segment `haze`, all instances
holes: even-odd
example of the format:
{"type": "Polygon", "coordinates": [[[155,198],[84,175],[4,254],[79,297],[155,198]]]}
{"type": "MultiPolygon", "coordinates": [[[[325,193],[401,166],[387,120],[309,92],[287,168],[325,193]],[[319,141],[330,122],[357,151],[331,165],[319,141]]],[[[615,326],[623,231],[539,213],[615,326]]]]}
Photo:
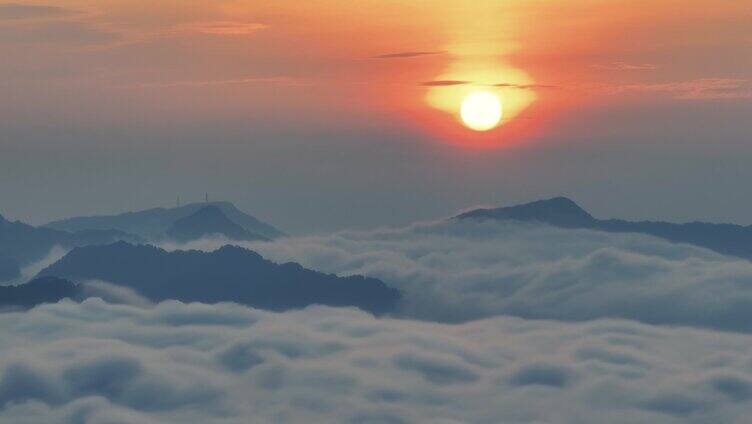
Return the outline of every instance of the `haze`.
{"type": "Polygon", "coordinates": [[[743,182],[752,178],[750,136],[752,129],[752,12],[747,2],[675,1],[475,1],[470,4],[447,1],[320,1],[305,6],[293,1],[173,1],[51,0],[0,4],[0,50],[4,59],[0,71],[0,191],[5,216],[39,224],[61,217],[142,209],[204,199],[233,200],[237,205],[294,233],[395,224],[450,215],[458,209],[480,204],[512,203],[559,195],[572,196],[597,216],[752,223],[752,198],[743,182]],[[454,111],[463,92],[475,83],[493,87],[505,99],[505,123],[488,134],[476,134],[461,125],[454,111]]]}

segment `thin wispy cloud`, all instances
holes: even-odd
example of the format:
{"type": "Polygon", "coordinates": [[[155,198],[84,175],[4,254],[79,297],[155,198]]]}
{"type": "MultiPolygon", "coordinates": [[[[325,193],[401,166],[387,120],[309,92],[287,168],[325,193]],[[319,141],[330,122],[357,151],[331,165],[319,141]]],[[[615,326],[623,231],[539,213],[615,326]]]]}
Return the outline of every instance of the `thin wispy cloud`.
{"type": "Polygon", "coordinates": [[[471,81],[457,80],[436,80],[434,81],[427,81],[419,83],[420,86],[429,87],[448,87],[462,85],[477,85],[487,87],[503,88],[526,89],[541,89],[558,88],[558,86],[543,84],[517,84],[509,83],[481,84],[471,81]]]}
{"type": "Polygon", "coordinates": [[[208,35],[229,36],[235,36],[248,35],[270,27],[266,24],[255,22],[221,21],[211,21],[209,22],[199,22],[183,25],[178,27],[178,31],[182,31],[195,32],[208,35]]]}
{"type": "Polygon", "coordinates": [[[603,64],[596,64],[592,65],[593,68],[603,70],[626,71],[637,71],[654,70],[660,68],[660,66],[655,64],[649,63],[632,63],[624,62],[618,61],[620,62],[615,62],[603,64]]]}
{"type": "Polygon", "coordinates": [[[541,84],[519,84],[503,83],[493,84],[494,87],[503,88],[531,89],[546,89],[559,88],[555,85],[541,84]]]}
{"type": "Polygon", "coordinates": [[[446,51],[409,51],[407,52],[401,52],[391,53],[374,56],[371,58],[378,59],[392,59],[413,58],[417,57],[434,55],[438,55],[446,53],[446,51]]]}
{"type": "Polygon", "coordinates": [[[75,11],[61,7],[44,5],[32,5],[16,3],[2,3],[0,6],[0,20],[14,20],[63,17],[72,15],[76,13],[75,11]]]}
{"type": "Polygon", "coordinates": [[[435,81],[428,81],[420,83],[421,86],[430,87],[445,87],[450,86],[465,85],[470,83],[469,81],[453,80],[437,80],[435,81]]]}
{"type": "Polygon", "coordinates": [[[664,93],[673,94],[677,99],[698,100],[712,100],[752,98],[752,80],[747,79],[725,78],[703,78],[693,80],[673,82],[655,83],[633,84],[609,87],[604,88],[609,92],[614,93],[642,92],[645,93],[664,93]]]}

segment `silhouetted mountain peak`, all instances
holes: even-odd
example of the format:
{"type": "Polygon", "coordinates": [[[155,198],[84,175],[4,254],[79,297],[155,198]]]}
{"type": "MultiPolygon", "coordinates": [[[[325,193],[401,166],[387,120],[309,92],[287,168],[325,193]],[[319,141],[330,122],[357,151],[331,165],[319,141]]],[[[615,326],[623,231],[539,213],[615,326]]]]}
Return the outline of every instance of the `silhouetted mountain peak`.
{"type": "Polygon", "coordinates": [[[566,227],[581,226],[591,223],[594,219],[591,215],[570,199],[565,197],[556,197],[550,199],[537,201],[520,205],[505,207],[494,209],[479,209],[464,213],[456,217],[459,219],[474,218],[481,219],[494,219],[501,220],[505,219],[525,221],[537,221],[566,227]]]}
{"type": "Polygon", "coordinates": [[[400,296],[397,290],[389,287],[380,280],[358,276],[340,277],[307,269],[297,264],[277,264],[267,260],[250,250],[235,246],[226,246],[212,252],[192,251],[167,251],[153,246],[116,243],[104,246],[87,246],[73,250],[60,260],[42,271],[39,275],[59,276],[82,282],[93,278],[128,287],[154,301],[173,299],[189,302],[223,302],[232,301],[256,307],[275,310],[300,308],[314,304],[337,306],[355,306],[374,313],[391,312],[400,296]]]}
{"type": "Polygon", "coordinates": [[[695,222],[682,224],[656,221],[640,221],[636,222],[616,219],[603,220],[594,218],[571,200],[563,197],[534,202],[516,206],[493,209],[478,209],[459,215],[454,219],[481,219],[535,221],[565,228],[577,228],[613,232],[646,234],[674,242],[686,243],[712,250],[722,254],[736,256],[752,260],[752,226],[743,226],[731,224],[719,224],[695,222]]]}
{"type": "Polygon", "coordinates": [[[239,246],[231,245],[224,245],[212,253],[218,256],[231,257],[242,257],[246,260],[251,259],[265,260],[261,255],[256,252],[247,249],[239,246]]]}
{"type": "Polygon", "coordinates": [[[137,263],[138,259],[158,255],[167,254],[167,250],[148,244],[134,244],[120,240],[107,245],[89,245],[74,248],[63,257],[60,261],[82,259],[93,260],[97,260],[98,255],[107,255],[112,257],[116,257],[134,259],[134,265],[137,263]]]}
{"type": "Polygon", "coordinates": [[[233,240],[265,240],[266,238],[249,232],[244,228],[227,217],[218,206],[211,204],[203,207],[194,213],[185,217],[178,219],[166,232],[167,236],[175,240],[183,242],[199,239],[206,236],[215,235],[221,235],[233,240]]]}
{"type": "MultiPolygon", "coordinates": [[[[11,261],[18,267],[22,267],[42,259],[47,256],[54,247],[59,246],[66,249],[93,244],[104,244],[111,243],[116,240],[123,240],[138,241],[138,237],[132,236],[121,231],[113,230],[88,230],[71,232],[42,227],[35,227],[19,221],[12,222],[2,219],[0,223],[0,256],[4,256],[11,261]]],[[[5,275],[7,278],[9,268],[6,261],[6,270],[5,275]]],[[[4,280],[0,276],[0,281],[4,280]]]]}

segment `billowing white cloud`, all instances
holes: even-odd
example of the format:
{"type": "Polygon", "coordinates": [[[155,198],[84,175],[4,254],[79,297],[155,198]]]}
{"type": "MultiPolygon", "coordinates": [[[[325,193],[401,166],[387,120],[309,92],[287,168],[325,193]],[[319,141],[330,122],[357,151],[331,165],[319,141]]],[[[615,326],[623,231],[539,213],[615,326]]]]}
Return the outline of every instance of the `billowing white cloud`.
{"type": "MultiPolygon", "coordinates": [[[[462,221],[423,224],[397,229],[384,229],[366,232],[343,232],[330,235],[279,239],[269,243],[249,243],[245,245],[274,261],[296,261],[307,267],[343,275],[360,274],[378,278],[403,291],[404,296],[398,316],[448,322],[459,322],[504,314],[522,317],[565,320],[584,320],[608,317],[631,319],[647,323],[687,325],[752,332],[752,262],[727,257],[696,247],[670,243],[650,236],[563,229],[531,224],[462,221]]],[[[212,250],[227,242],[223,240],[205,240],[180,247],[212,250]]]]}
{"type": "Polygon", "coordinates": [[[18,423],[62,422],[71,423],[163,423],[186,422],[219,423],[325,422],[364,423],[642,423],[743,422],[752,412],[752,335],[713,332],[697,329],[653,326],[627,321],[611,320],[571,323],[499,317],[457,325],[375,318],[358,310],[317,307],[286,313],[265,312],[230,304],[206,305],[169,302],[146,308],[108,304],[98,298],[79,303],[66,302],[38,307],[28,312],[0,314],[0,421],[18,423]]]}
{"type": "Polygon", "coordinates": [[[57,245],[52,247],[48,254],[43,258],[26,266],[21,269],[21,277],[13,284],[21,284],[26,282],[33,278],[41,271],[64,257],[69,251],[61,246],[57,245]]]}
{"type": "Polygon", "coordinates": [[[99,280],[89,280],[81,283],[82,295],[83,298],[94,297],[100,298],[110,303],[119,304],[124,304],[144,307],[154,305],[151,301],[130,288],[99,280]]]}

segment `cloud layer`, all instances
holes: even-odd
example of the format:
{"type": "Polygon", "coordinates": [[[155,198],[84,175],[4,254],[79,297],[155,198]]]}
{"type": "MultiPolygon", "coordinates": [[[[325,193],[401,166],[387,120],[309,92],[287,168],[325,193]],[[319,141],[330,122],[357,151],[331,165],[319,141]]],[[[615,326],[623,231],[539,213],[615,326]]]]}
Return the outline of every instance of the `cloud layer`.
{"type": "Polygon", "coordinates": [[[751,335],[714,333],[691,329],[654,327],[625,321],[602,320],[588,323],[560,323],[503,317],[457,325],[378,319],[351,309],[314,308],[279,315],[228,304],[208,305],[168,302],[149,308],[107,304],[96,298],[80,304],[65,302],[36,308],[26,313],[0,314],[0,422],[140,423],[195,422],[217,423],[316,422],[387,423],[432,422],[444,423],[621,422],[740,422],[752,412],[752,359],[749,353],[751,335]]]}
{"type": "MultiPolygon", "coordinates": [[[[296,261],[309,268],[345,275],[358,274],[376,277],[404,292],[400,315],[405,317],[448,322],[459,322],[504,314],[522,317],[576,321],[609,317],[631,319],[647,323],[697,326],[743,331],[752,331],[752,263],[727,257],[687,245],[674,244],[647,236],[564,229],[515,223],[473,222],[442,222],[366,232],[343,232],[332,235],[281,239],[271,243],[252,243],[246,245],[274,262],[296,261]]],[[[214,249],[224,242],[220,240],[204,240],[181,248],[214,249]]]]}

